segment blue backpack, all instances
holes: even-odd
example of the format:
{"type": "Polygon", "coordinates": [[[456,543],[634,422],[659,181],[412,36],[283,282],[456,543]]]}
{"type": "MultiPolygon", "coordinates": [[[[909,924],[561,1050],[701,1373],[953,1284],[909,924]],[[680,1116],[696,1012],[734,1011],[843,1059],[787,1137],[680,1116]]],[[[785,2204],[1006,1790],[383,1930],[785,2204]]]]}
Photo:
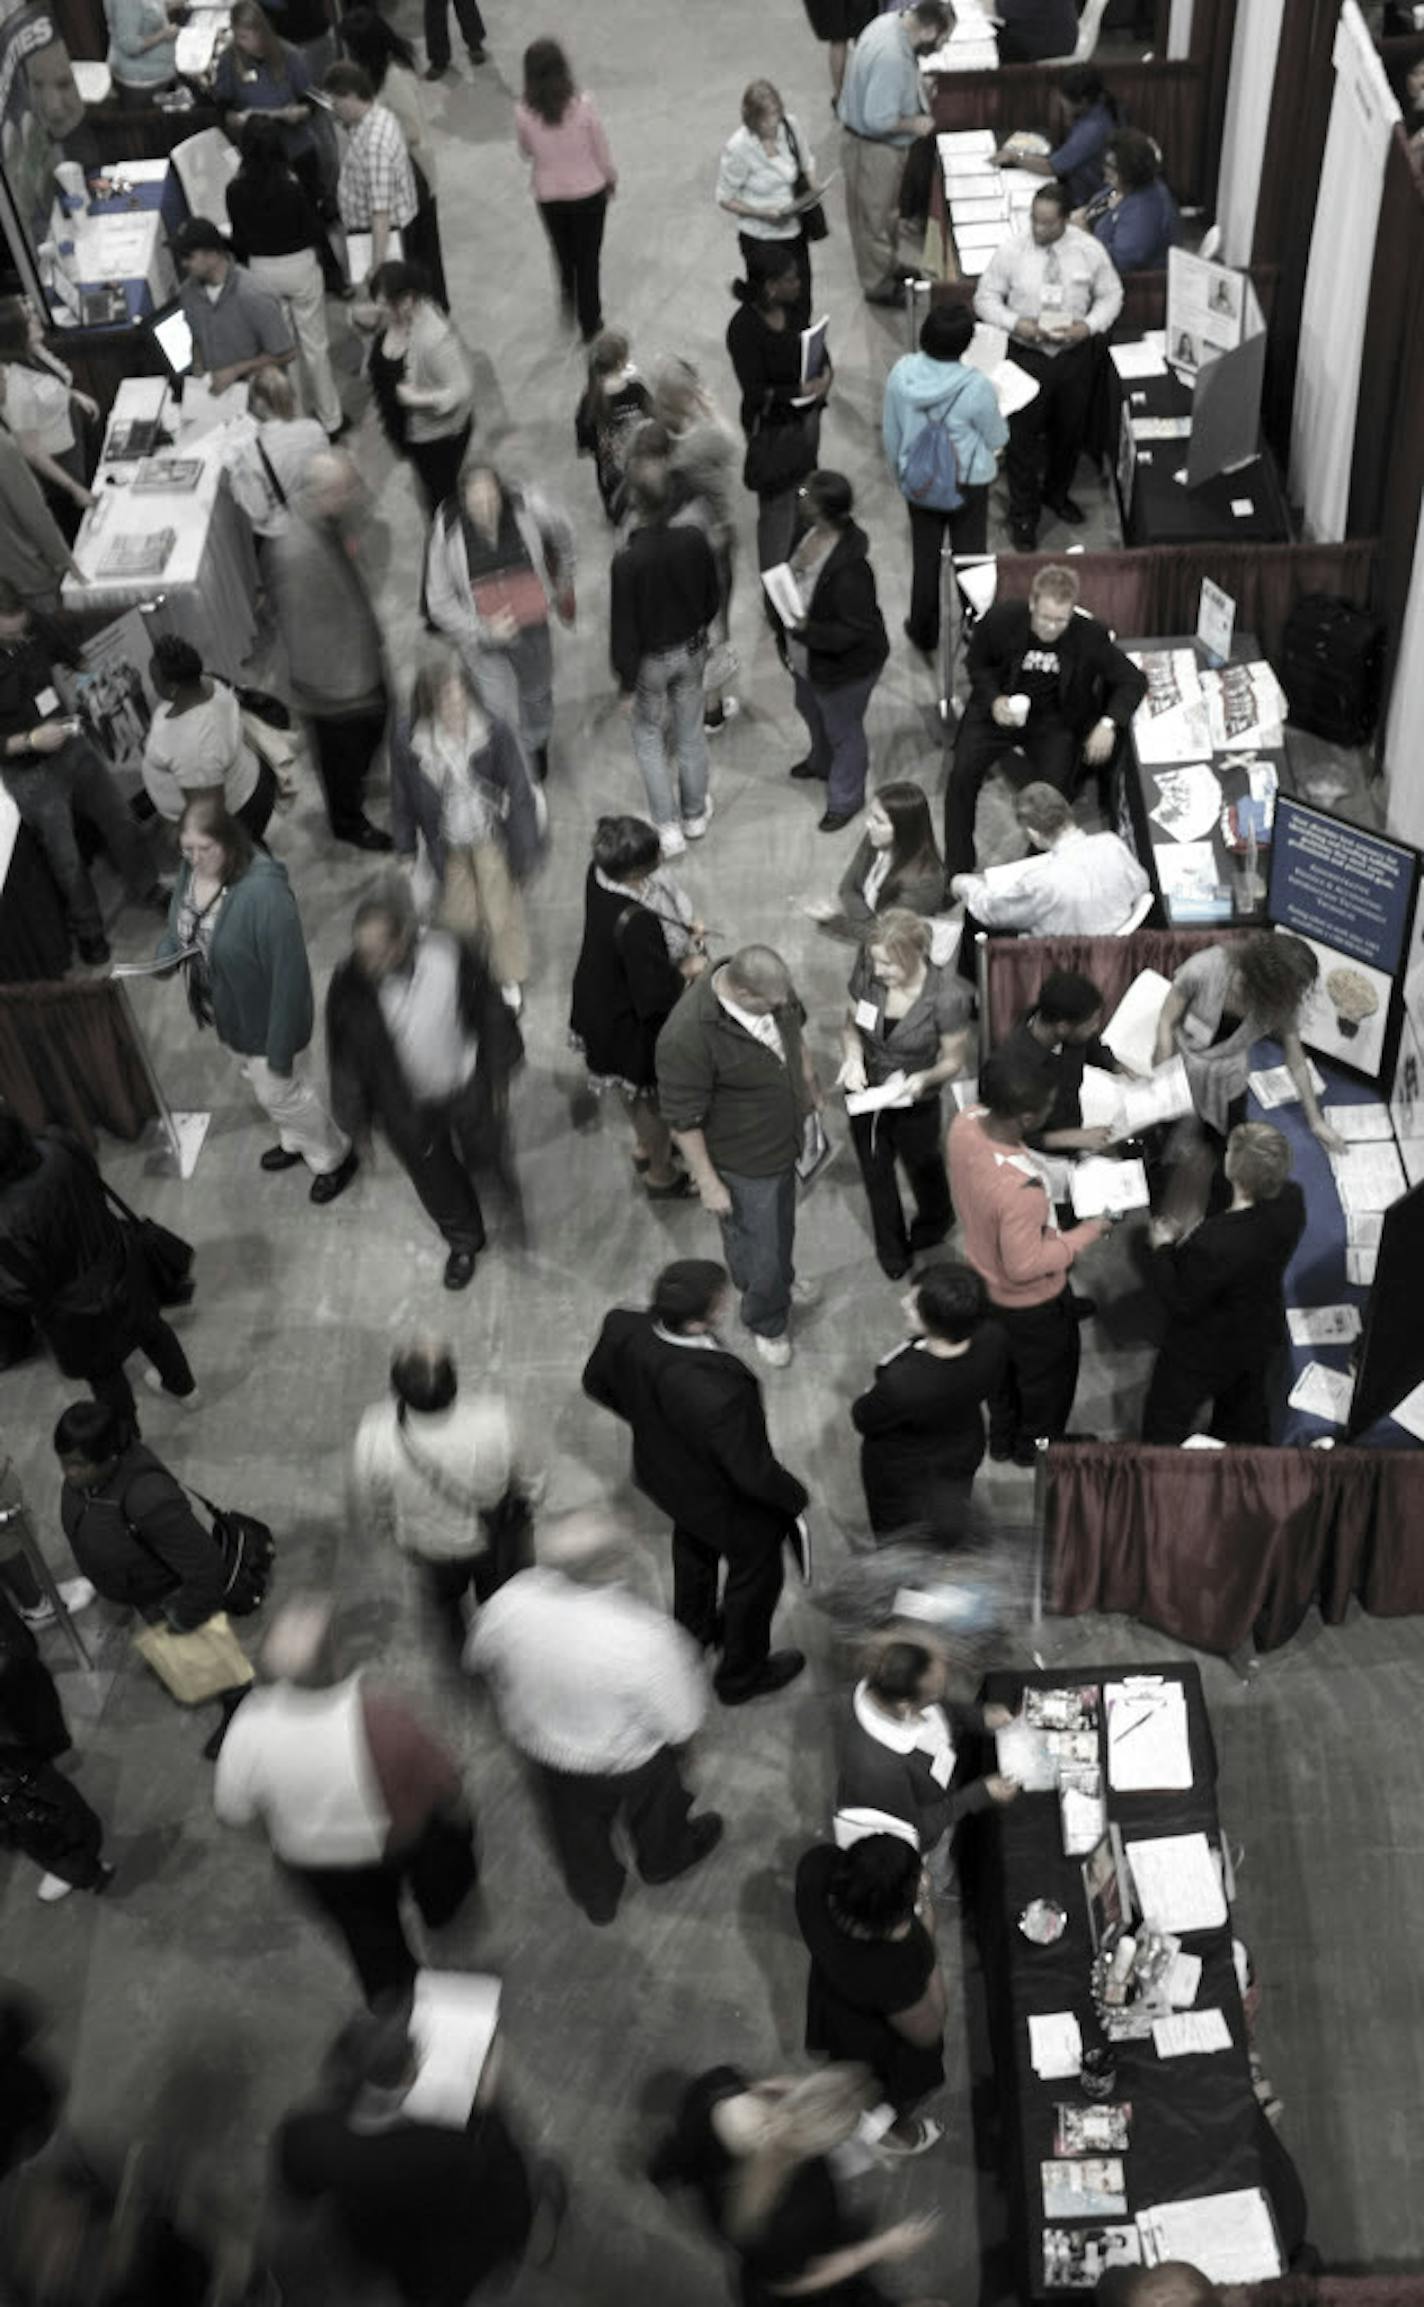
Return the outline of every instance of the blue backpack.
{"type": "Polygon", "coordinates": [[[964,388],[962,384],[939,416],[927,412],[900,463],[901,488],[909,503],[948,514],[961,508],[964,502],[960,479],[957,455],[947,421],[950,410],[964,388]]]}

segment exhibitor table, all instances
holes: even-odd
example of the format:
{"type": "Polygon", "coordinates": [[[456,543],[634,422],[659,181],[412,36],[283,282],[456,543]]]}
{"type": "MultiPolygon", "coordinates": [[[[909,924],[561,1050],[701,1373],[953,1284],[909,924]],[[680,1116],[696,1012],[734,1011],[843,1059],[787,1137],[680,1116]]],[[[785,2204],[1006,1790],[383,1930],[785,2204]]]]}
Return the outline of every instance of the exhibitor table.
{"type": "Polygon", "coordinates": [[[1116,474],[1124,544],[1129,547],[1224,542],[1281,543],[1291,538],[1289,511],[1273,458],[1267,449],[1242,465],[1189,489],[1181,477],[1186,467],[1193,396],[1191,387],[1169,368],[1161,375],[1120,379],[1111,364],[1107,372],[1110,409],[1116,392],[1121,394],[1120,408],[1110,416],[1111,435],[1118,447],[1116,474]],[[1158,432],[1159,427],[1187,425],[1188,434],[1158,432]]]}
{"type": "MultiPolygon", "coordinates": [[[[1079,1859],[1063,1856],[1057,1795],[1029,1794],[967,1820],[962,1856],[982,1964],[997,2091],[973,2095],[983,2164],[997,2151],[1008,2196],[1017,2293],[1026,2304],[1088,2295],[1044,2286],[1041,2163],[1054,2157],[1056,2105],[1085,2103],[1076,2078],[1043,2081],[1032,2067],[1028,2021],[1031,2015],[1074,2012],[1086,2045],[1098,2039],[1090,1990],[1092,1951],[1079,1859]],[[1031,1943],[1017,1928],[1019,1914],[1035,1899],[1057,1900],[1069,1917],[1062,1937],[1050,1947],[1031,1943]]],[[[1229,1922],[1215,1929],[1183,1935],[1183,1947],[1203,1961],[1194,2008],[1221,2011],[1231,2038],[1229,2049],[1161,2059],[1150,2040],[1118,2043],[1115,2104],[1131,2106],[1130,2143],[1123,2157],[1129,2218],[1147,2206],[1271,2184],[1271,2152],[1253,2087],[1229,1922]]],[[[1017,1708],[1025,1689],[1099,1684],[1143,1672],[1181,1683],[1186,1702],[1193,1783],[1187,1792],[1119,1793],[1107,1785],[1105,1736],[1103,1777],[1108,1814],[1128,1839],[1201,1832],[1219,1847],[1215,1749],[1197,1667],[1187,1664],[1070,1668],[1043,1673],[994,1672],[986,1680],[982,1698],[1017,1708]]]]}

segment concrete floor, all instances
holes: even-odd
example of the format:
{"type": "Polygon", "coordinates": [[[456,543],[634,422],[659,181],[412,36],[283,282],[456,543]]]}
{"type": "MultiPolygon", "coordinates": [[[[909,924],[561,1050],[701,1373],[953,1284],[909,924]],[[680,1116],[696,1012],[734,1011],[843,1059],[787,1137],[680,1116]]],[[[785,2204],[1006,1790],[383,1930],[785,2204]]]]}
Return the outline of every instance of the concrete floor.
{"type": "MultiPolygon", "coordinates": [[[[537,952],[516,1128],[532,1232],[526,1251],[495,1244],[466,1297],[441,1292],[442,1249],[385,1152],[330,1212],[309,1207],[302,1171],[272,1180],[256,1168],[266,1135],[222,1053],[193,1037],[177,991],[141,981],[134,995],[171,1103],[214,1114],[196,1177],[187,1186],[149,1174],[139,1149],[105,1149],[116,1182],[199,1244],[200,1296],[182,1326],[207,1400],[195,1418],[145,1400],[146,1437],[186,1477],[274,1523],[283,1585],[334,1578],[349,1646],[416,1696],[465,1757],[487,1856],[482,1907],[441,1936],[435,1960],[496,1968],[505,1978],[510,2097],[526,2133],[571,2169],[575,2208],[556,2267],[522,2279],[521,2298],[615,2303],[643,2294],[705,2307],[727,2295],[717,2258],[635,2175],[659,2075],[729,2057],[768,2072],[798,2049],[804,1969],[787,1898],[791,1866],[825,1821],[830,1775],[825,1719],[846,1679],[830,1624],[804,1596],[785,1604],[781,1624],[813,1662],[789,1696],[708,1723],[692,1771],[729,1823],[719,1854],[683,1885],[632,1894],[615,1930],[593,1931],[564,1902],[518,1775],[477,1700],[434,1667],[401,1562],[374,1557],[343,1520],[343,1465],[360,1409],[382,1391],[391,1341],[413,1325],[448,1329],[467,1377],[502,1383],[559,1504],[605,1492],[622,1497],[645,1541],[648,1584],[667,1588],[665,1531],[624,1487],[624,1438],[579,1395],[576,1373],[608,1305],[638,1295],[669,1256],[716,1253],[715,1231],[695,1207],[651,1208],[633,1192],[620,1116],[574,1135],[565,1018],[589,829],[601,810],[643,806],[606,664],[606,532],[589,466],[572,455],[581,355],[560,333],[542,238],[511,139],[521,44],[538,30],[563,36],[600,103],[623,174],[608,233],[605,302],[649,370],[664,352],[691,356],[726,407],[736,405],[722,341],[736,242],[711,198],[718,149],[752,73],[775,78],[828,166],[835,162],[824,64],[794,0],[740,0],[672,13],[652,0],[585,0],[528,11],[486,0],[493,61],[433,91],[447,264],[456,314],[518,421],[508,458],[571,505],[584,551],[578,631],[558,641],[551,857],[531,900],[537,952]]],[[[110,1900],[39,1908],[23,1863],[0,1882],[6,1968],[45,1996],[84,2137],[173,2159],[241,2255],[273,2121],[309,2087],[321,2049],[354,2004],[345,1967],[272,1882],[261,1851],[214,1825],[198,1722],[178,1714],[130,1661],[122,1629],[107,1628],[95,1677],[79,1676],[50,1639],[89,1795],[108,1820],[120,1876],[110,1900]]],[[[1228,1831],[1246,1845],[1237,1916],[1267,1985],[1261,2035],[1329,2265],[1402,2267],[1424,2258],[1424,2203],[1409,2182],[1421,2092],[1417,1790],[1424,1754],[1424,1628],[1356,1620],[1309,1631],[1247,1683],[1207,1661],[1228,1831]]],[[[784,778],[802,736],[747,578],[736,614],[744,712],[713,749],[717,822],[685,875],[719,947],[771,938],[792,962],[829,1071],[849,955],[798,916],[797,898],[833,888],[851,840],[817,835],[818,796],[784,778]]],[[[848,1401],[900,1330],[895,1291],[878,1276],[850,1151],[843,1147],[802,1215],[801,1266],[827,1286],[788,1373],[767,1375],[771,1423],[783,1456],[810,1478],[822,1561],[832,1571],[861,1529],[848,1401]]],[[[815,258],[839,373],[822,452],[860,491],[895,649],[871,711],[875,774],[938,782],[935,677],[897,638],[908,595],[908,537],[878,451],[881,383],[905,328],[859,302],[835,198],[832,236],[815,258]]],[[[969,2300],[995,2220],[979,2225],[967,2084],[952,2038],[942,2148],[878,2185],[888,2212],[937,2205],[943,2221],[905,2289],[969,2300]]],[[[369,875],[365,861],[328,848],[311,784],[277,829],[323,984],[369,875]]],[[[374,482],[383,612],[396,665],[414,642],[421,522],[409,475],[391,466],[368,413],[352,445],[374,482]]],[[[6,1379],[6,1425],[57,1568],[62,1560],[48,1432],[71,1388],[40,1363],[6,1379]]],[[[1095,1432],[1133,1431],[1143,1349],[1108,1351],[1090,1328],[1077,1424],[1095,1432]]],[[[1167,1656],[1171,1646],[1126,1622],[1049,1623],[1038,1647],[1066,1660],[1167,1656]]],[[[989,1487],[1005,1524],[1025,1518],[1024,1479],[1008,1473],[989,1487]]],[[[1021,1609],[1002,1655],[1026,1661],[1031,1643],[1021,1609]]],[[[1097,508],[1091,541],[1116,532],[1097,508]]]]}

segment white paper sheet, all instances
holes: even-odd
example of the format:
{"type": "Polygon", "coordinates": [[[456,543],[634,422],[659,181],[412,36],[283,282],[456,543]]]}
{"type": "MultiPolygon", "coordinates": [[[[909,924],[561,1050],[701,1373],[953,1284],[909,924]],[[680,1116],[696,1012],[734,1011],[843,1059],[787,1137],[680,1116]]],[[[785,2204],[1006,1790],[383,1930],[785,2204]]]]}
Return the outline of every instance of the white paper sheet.
{"type": "Polygon", "coordinates": [[[1210,841],[1192,841],[1174,845],[1154,844],[1153,861],[1165,897],[1176,921],[1229,919],[1232,911],[1230,893],[1222,884],[1221,871],[1210,841]]]}
{"type": "Polygon", "coordinates": [[[1176,1055],[1143,1081],[1108,1073],[1099,1067],[1085,1066],[1081,1083],[1080,1103],[1084,1127],[1109,1127],[1117,1141],[1182,1117],[1192,1111],[1192,1099],[1184,1061],[1176,1055]]]}
{"type": "Polygon", "coordinates": [[[1269,2206],[1259,2187],[1219,2195],[1183,2200],[1139,2211],[1137,2221],[1145,2258],[1152,2266],[1167,2261],[1185,2261],[1215,2283],[1253,2282],[1272,2279],[1282,2272],[1282,2258],[1269,2206]]]}
{"type": "Polygon", "coordinates": [[[485,1974],[442,1972],[423,1969],[417,1974],[410,2028],[419,2064],[417,2076],[403,2103],[402,2114],[412,2120],[454,2130],[465,2129],[498,2023],[501,1984],[498,1978],[485,1974]]]}
{"type": "Polygon", "coordinates": [[[1041,2079],[1062,2079],[1078,2076],[1082,2058],[1082,2039],[1078,2018],[1071,2012],[1030,2015],[1028,2021],[1032,2064],[1035,2072],[1041,2079]]]}
{"type": "Polygon", "coordinates": [[[1105,1686],[1105,1705],[1107,1718],[1109,1783],[1115,1791],[1184,1790],[1193,1784],[1185,1698],[1180,1684],[1147,1677],[1135,1677],[1105,1686]]]}
{"type": "Polygon", "coordinates": [[[1417,1438],[1424,1442],[1424,1383],[1421,1383],[1395,1407],[1391,1414],[1394,1420],[1417,1438]]]}
{"type": "Polygon", "coordinates": [[[1167,1932],[1181,1933],[1220,1927],[1226,1922],[1228,1911],[1218,1868],[1204,1832],[1134,1841],[1125,1847],[1144,1920],[1167,1932]]]}
{"type": "Polygon", "coordinates": [[[1119,1061],[1137,1073],[1148,1074],[1152,1071],[1157,1028],[1162,1007],[1171,989],[1170,982],[1158,972],[1145,969],[1128,986],[1101,1038],[1119,1061]]]}
{"type": "Polygon", "coordinates": [[[1231,2037],[1223,2013],[1218,2009],[1204,2011],[1185,2011],[1153,2022],[1153,2040],[1160,2057],[1167,2057],[1210,2053],[1231,2049],[1231,2037]]]}
{"type": "Polygon", "coordinates": [[[1187,2010],[1193,2005],[1199,1987],[1203,1969],[1203,1960],[1199,1955],[1180,1951],[1173,1957],[1165,1979],[1167,1997],[1175,2009],[1187,2010]]]}
{"type": "Polygon", "coordinates": [[[1048,1744],[1046,1733],[1017,1718],[996,1732],[996,1765],[1001,1774],[1016,1781],[1026,1793],[1050,1792],[1057,1786],[1057,1766],[1048,1744]]]}
{"type": "Polygon", "coordinates": [[[1351,1286],[1364,1288],[1371,1286],[1376,1276],[1378,1253],[1378,1247],[1346,1248],[1346,1280],[1351,1286]]]}
{"type": "Polygon", "coordinates": [[[912,1101],[907,1090],[907,1076],[901,1071],[896,1071],[884,1084],[858,1092],[846,1091],[845,1096],[846,1111],[850,1116],[878,1112],[883,1110],[908,1108],[912,1101]]]}
{"type": "Polygon", "coordinates": [[[1387,1142],[1374,1140],[1352,1145],[1343,1154],[1330,1156],[1331,1166],[1342,1207],[1348,1212],[1385,1211],[1406,1191],[1406,1180],[1398,1152],[1392,1139],[1387,1142]]]}
{"type": "Polygon", "coordinates": [[[1150,1206],[1150,1197],[1144,1164],[1139,1160],[1120,1160],[1105,1156],[1088,1156],[1075,1163],[1071,1181],[1071,1201],[1076,1216],[1081,1220],[1112,1213],[1124,1213],[1150,1206]]]}
{"type": "Polygon", "coordinates": [[[1296,1346],[1348,1345],[1360,1336],[1362,1325],[1359,1309],[1352,1305],[1289,1308],[1287,1318],[1291,1341],[1296,1346]]]}
{"type": "Polygon", "coordinates": [[[1348,1417],[1354,1390],[1354,1379],[1350,1374],[1313,1361],[1303,1370],[1287,1398],[1290,1406],[1335,1424],[1343,1425],[1348,1417]]]}
{"type": "Polygon", "coordinates": [[[1393,1127],[1388,1107],[1382,1103],[1329,1104],[1323,1109],[1325,1122],[1339,1135],[1352,1142],[1393,1140],[1393,1127]]]}
{"type": "Polygon", "coordinates": [[[783,625],[794,626],[800,623],[804,612],[796,579],[788,563],[780,563],[761,572],[763,587],[772,605],[783,625]]]}
{"type": "MultiPolygon", "coordinates": [[[[1251,1073],[1249,1077],[1249,1088],[1262,1108],[1269,1111],[1281,1105],[1299,1101],[1299,1095],[1287,1066],[1280,1066],[1251,1073]]],[[[1318,1097],[1324,1091],[1325,1083],[1313,1061],[1307,1058],[1307,1070],[1313,1091],[1318,1097]]]]}
{"type": "Polygon", "coordinates": [[[1160,377],[1166,374],[1166,363],[1159,348],[1147,340],[1136,342],[1117,343],[1110,347],[1110,356],[1120,379],[1135,381],[1160,377]]]}
{"type": "Polygon", "coordinates": [[[1377,1249],[1381,1239],[1385,1212],[1372,1210],[1349,1211],[1346,1215],[1346,1242],[1352,1249],[1377,1249]]]}
{"type": "Polygon", "coordinates": [[[1192,762],[1181,766],[1157,770],[1155,777],[1160,799],[1150,812],[1151,819],[1179,843],[1196,842],[1209,838],[1221,811],[1223,797],[1220,782],[1206,762],[1192,762]]]}

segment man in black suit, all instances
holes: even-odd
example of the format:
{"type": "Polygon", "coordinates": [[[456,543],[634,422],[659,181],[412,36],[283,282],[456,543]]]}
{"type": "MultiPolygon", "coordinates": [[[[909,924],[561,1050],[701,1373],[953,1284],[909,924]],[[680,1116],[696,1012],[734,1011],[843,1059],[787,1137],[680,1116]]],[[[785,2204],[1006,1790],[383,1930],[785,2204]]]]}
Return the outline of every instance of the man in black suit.
{"type": "Polygon", "coordinates": [[[784,1686],[804,1668],[804,1655],[796,1649],[770,1650],[770,1623],[783,1582],[782,1547],[807,1506],[807,1489],[777,1461],[768,1438],[760,1385],[749,1367],[723,1346],[717,1332],[731,1305],[731,1285],[726,1269],[710,1260],[674,1262],[659,1275],[648,1311],[615,1310],[608,1315],[582,1378],[586,1393],[629,1423],[633,1437],[633,1472],[636,1485],[673,1518],[674,1616],[703,1646],[723,1649],[713,1684],[724,1704],[736,1704],[784,1686]],[[726,1584],[718,1612],[719,1560],[727,1561],[726,1584]]]}
{"type": "Polygon", "coordinates": [[[975,870],[975,815],[981,786],[996,765],[1017,755],[1018,769],[1068,795],[1077,781],[1080,762],[1098,775],[1101,793],[1118,743],[1147,687],[1144,673],[1115,645],[1104,625],[1078,609],[1078,580],[1070,568],[1051,566],[1039,571],[1027,602],[1005,601],[990,608],[975,628],[966,653],[971,693],[958,733],[945,804],[945,856],[948,876],[975,870]]]}
{"type": "Polygon", "coordinates": [[[1291,1155],[1287,1138],[1269,1125],[1248,1122],[1231,1130],[1225,1158],[1225,1174],[1233,1189],[1231,1207],[1205,1220],[1180,1243],[1169,1219],[1155,1219],[1150,1230],[1149,1276],[1168,1313],[1168,1328],[1153,1371],[1144,1411],[1143,1440],[1151,1444],[1178,1445],[1193,1431],[1201,1408],[1214,1405],[1209,1432],[1222,1443],[1265,1446],[1271,1439],[1267,1380],[1285,1330],[1283,1275],[1305,1226],[1305,1202],[1300,1186],[1289,1179],[1291,1155]]]}

